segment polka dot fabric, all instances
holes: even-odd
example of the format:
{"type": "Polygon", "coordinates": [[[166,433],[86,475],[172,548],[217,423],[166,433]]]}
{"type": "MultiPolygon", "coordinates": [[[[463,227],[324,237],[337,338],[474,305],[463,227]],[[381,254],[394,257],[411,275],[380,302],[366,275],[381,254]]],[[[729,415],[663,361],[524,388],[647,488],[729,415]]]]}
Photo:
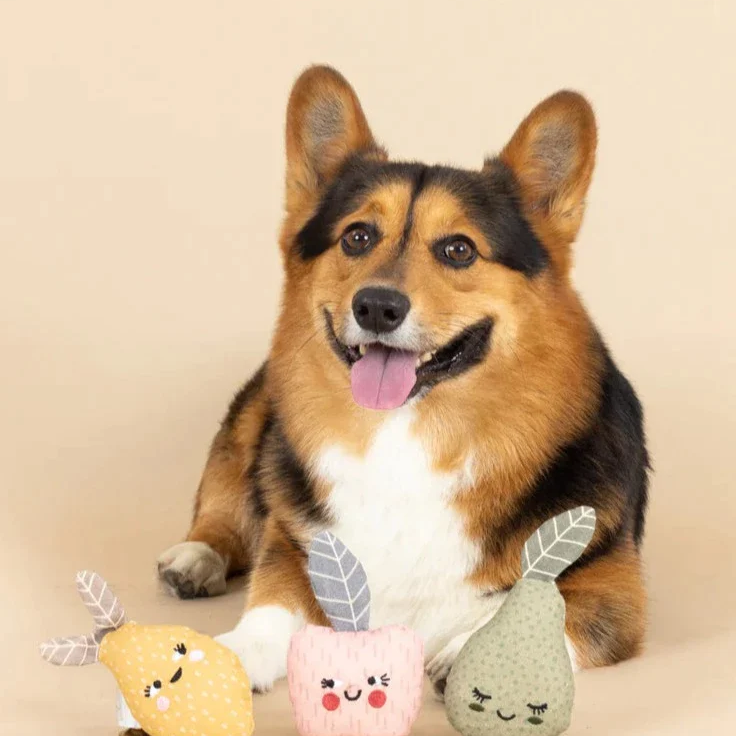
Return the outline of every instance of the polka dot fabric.
{"type": "Polygon", "coordinates": [[[564,636],[565,612],[564,601],[555,584],[525,578],[517,583],[494,618],[471,637],[458,656],[449,675],[445,695],[447,714],[452,725],[464,736],[512,736],[515,732],[537,736],[557,736],[569,727],[574,697],[574,678],[564,636]]]}
{"type": "Polygon", "coordinates": [[[248,678],[237,656],[231,651],[208,637],[183,626],[148,626],[128,623],[104,636],[100,649],[100,659],[112,672],[132,714],[150,736],[250,736],[254,729],[251,689],[248,678]]]}

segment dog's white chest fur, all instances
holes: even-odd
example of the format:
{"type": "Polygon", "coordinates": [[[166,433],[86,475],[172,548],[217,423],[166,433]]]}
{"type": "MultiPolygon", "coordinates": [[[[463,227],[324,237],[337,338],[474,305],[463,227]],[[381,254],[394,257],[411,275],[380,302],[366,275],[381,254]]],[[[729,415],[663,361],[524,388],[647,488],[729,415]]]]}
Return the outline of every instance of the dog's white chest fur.
{"type": "Polygon", "coordinates": [[[490,608],[488,598],[467,584],[465,579],[478,563],[480,551],[464,534],[461,520],[449,505],[450,499],[471,481],[467,473],[442,474],[432,470],[431,461],[422,444],[410,431],[414,413],[408,406],[388,416],[364,457],[356,457],[338,446],[327,448],[318,459],[315,472],[334,486],[330,498],[330,509],[337,522],[331,529],[361,560],[366,570],[372,594],[370,627],[396,623],[411,626],[424,637],[427,657],[434,656],[454,635],[472,628],[490,608]]]}

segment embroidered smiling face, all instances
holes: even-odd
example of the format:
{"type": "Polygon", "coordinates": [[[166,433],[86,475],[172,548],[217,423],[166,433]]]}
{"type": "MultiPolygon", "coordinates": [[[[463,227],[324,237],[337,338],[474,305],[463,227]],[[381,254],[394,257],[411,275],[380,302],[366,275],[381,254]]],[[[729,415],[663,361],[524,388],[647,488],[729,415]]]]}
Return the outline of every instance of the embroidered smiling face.
{"type": "Polygon", "coordinates": [[[572,669],[564,641],[564,602],[555,585],[535,580],[521,580],[512,590],[504,604],[492,621],[473,635],[458,657],[448,678],[445,696],[448,717],[453,726],[465,736],[497,736],[520,733],[532,736],[557,736],[569,727],[574,691],[572,669]]]}
{"type": "MultiPolygon", "coordinates": [[[[171,704],[171,700],[165,695],[161,693],[165,686],[160,679],[156,679],[152,683],[144,688],[144,696],[155,700],[157,709],[162,712],[166,712],[169,708],[171,704]]],[[[171,659],[173,663],[178,663],[186,657],[192,662],[199,662],[205,660],[205,653],[200,649],[189,652],[184,643],[179,643],[173,649],[173,653],[171,659]]],[[[179,666],[168,681],[171,686],[180,681],[183,675],[183,667],[179,666]]],[[[168,687],[166,691],[168,694],[168,687]]]]}
{"type": "MultiPolygon", "coordinates": [[[[525,706],[521,707],[521,701],[516,698],[516,703],[511,707],[512,703],[505,703],[505,708],[498,707],[490,692],[481,691],[479,687],[473,687],[468,704],[469,710],[475,713],[484,713],[493,714],[504,723],[510,723],[518,719],[521,725],[543,726],[549,707],[547,702],[527,702],[525,706]]],[[[534,733],[542,733],[546,730],[535,730],[534,733]]],[[[555,718],[548,718],[548,722],[554,722],[555,718]]]]}
{"type": "Polygon", "coordinates": [[[249,736],[253,730],[252,701],[249,681],[236,655],[210,638],[185,627],[171,626],[145,626],[129,623],[105,636],[100,647],[100,659],[113,673],[134,717],[151,736],[170,736],[193,733],[226,733],[241,736],[249,736]]]}
{"type": "Polygon", "coordinates": [[[375,630],[351,632],[336,632],[323,627],[307,626],[305,630],[294,635],[290,644],[288,673],[290,694],[299,733],[303,736],[333,736],[349,734],[364,736],[401,736],[408,733],[419,709],[423,674],[423,648],[421,640],[413,631],[398,625],[375,630]]]}
{"type": "Polygon", "coordinates": [[[322,706],[329,711],[336,711],[340,706],[342,696],[349,703],[359,701],[366,691],[368,704],[373,708],[380,709],[387,703],[387,694],[384,690],[389,687],[390,679],[389,674],[385,673],[379,677],[372,675],[364,679],[369,691],[364,688],[363,683],[352,684],[346,685],[343,681],[330,678],[323,678],[321,682],[322,689],[329,691],[322,697],[322,706]]]}

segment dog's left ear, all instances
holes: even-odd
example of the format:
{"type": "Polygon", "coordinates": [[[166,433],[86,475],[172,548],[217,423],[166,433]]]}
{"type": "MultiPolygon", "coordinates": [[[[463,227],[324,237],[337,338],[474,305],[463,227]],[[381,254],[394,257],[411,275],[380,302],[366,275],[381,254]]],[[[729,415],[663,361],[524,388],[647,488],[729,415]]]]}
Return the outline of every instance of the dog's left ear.
{"type": "Polygon", "coordinates": [[[582,219],[586,195],[594,168],[597,137],[595,118],[591,106],[580,94],[570,91],[560,91],[540,103],[524,120],[500,155],[501,161],[511,168],[518,182],[521,202],[526,215],[549,246],[568,245],[576,238],[582,219]]]}
{"type": "Polygon", "coordinates": [[[329,66],[314,66],[305,70],[296,81],[291,93],[287,110],[286,135],[287,168],[286,177],[286,210],[290,213],[305,205],[313,205],[325,185],[329,183],[349,156],[359,151],[386,156],[376,145],[356,93],[341,74],[329,66]]]}

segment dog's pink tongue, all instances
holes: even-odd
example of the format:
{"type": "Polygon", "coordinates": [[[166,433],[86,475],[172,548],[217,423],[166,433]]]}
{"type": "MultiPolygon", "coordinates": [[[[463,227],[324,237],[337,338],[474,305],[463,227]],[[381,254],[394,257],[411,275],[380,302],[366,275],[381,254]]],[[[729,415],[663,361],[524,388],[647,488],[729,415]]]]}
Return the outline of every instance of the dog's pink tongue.
{"type": "Polygon", "coordinates": [[[389,410],[401,406],[407,399],[416,382],[416,365],[417,355],[411,352],[398,350],[375,344],[367,347],[366,354],[353,365],[351,372],[351,383],[353,398],[361,406],[372,409],[389,410]]]}

